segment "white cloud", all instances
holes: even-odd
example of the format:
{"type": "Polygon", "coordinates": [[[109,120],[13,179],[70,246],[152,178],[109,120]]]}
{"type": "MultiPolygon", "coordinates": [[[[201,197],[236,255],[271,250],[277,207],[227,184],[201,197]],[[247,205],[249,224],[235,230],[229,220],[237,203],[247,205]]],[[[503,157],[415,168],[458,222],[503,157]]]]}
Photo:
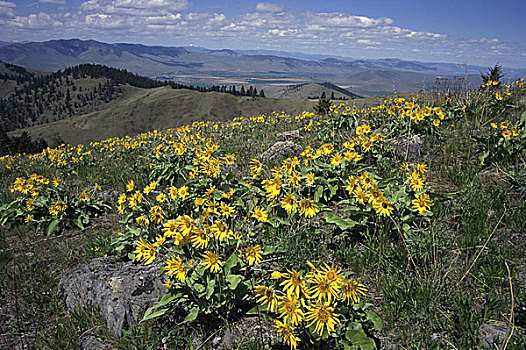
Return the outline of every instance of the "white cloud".
{"type": "Polygon", "coordinates": [[[61,17],[55,15],[44,13],[36,13],[24,17],[20,16],[16,16],[12,21],[14,26],[22,29],[45,30],[52,28],[60,27],[64,25],[61,17]]]}
{"type": "Polygon", "coordinates": [[[266,12],[281,12],[285,10],[284,6],[279,5],[270,3],[268,2],[261,2],[256,5],[256,9],[257,11],[266,12]]]}
{"type": "Polygon", "coordinates": [[[16,6],[16,4],[10,2],[0,1],[0,19],[6,19],[13,18],[14,16],[14,9],[16,6]]]}
{"type": "Polygon", "coordinates": [[[92,13],[119,14],[131,16],[136,16],[157,15],[161,12],[177,12],[185,10],[189,6],[189,2],[185,0],[117,0],[113,1],[107,0],[89,0],[82,3],[80,7],[80,13],[86,15],[92,13]]]}
{"type": "Polygon", "coordinates": [[[41,3],[58,4],[66,4],[66,0],[36,0],[41,3]]]}
{"type": "Polygon", "coordinates": [[[381,43],[381,42],[369,40],[370,39],[359,39],[355,42],[358,44],[375,45],[380,45],[381,43]]]}
{"type": "MultiPolygon", "coordinates": [[[[291,9],[269,2],[260,2],[251,10],[234,15],[228,15],[218,8],[203,12],[192,12],[190,0],[85,0],[74,13],[35,13],[24,16],[16,16],[18,9],[16,3],[0,0],[0,26],[5,29],[4,34],[9,40],[44,40],[53,37],[79,37],[100,40],[137,42],[170,45],[183,45],[191,43],[214,48],[252,48],[257,46],[267,49],[282,49],[294,51],[327,52],[340,55],[356,57],[356,51],[366,57],[369,50],[382,49],[386,57],[394,55],[403,58],[440,60],[440,57],[454,57],[448,53],[462,54],[463,59],[495,59],[500,53],[523,60],[524,46],[512,45],[497,38],[464,38],[431,31],[423,31],[397,26],[391,18],[362,16],[349,13],[305,11],[291,9]],[[32,29],[38,29],[39,34],[32,33],[32,29]]],[[[50,3],[63,3],[67,0],[35,0],[50,3]]]]}
{"type": "Polygon", "coordinates": [[[376,18],[378,19],[362,16],[358,16],[341,13],[317,13],[309,12],[308,17],[311,23],[316,23],[322,25],[334,27],[359,28],[370,27],[374,27],[382,25],[388,25],[393,23],[392,19],[386,18],[376,18]]]}

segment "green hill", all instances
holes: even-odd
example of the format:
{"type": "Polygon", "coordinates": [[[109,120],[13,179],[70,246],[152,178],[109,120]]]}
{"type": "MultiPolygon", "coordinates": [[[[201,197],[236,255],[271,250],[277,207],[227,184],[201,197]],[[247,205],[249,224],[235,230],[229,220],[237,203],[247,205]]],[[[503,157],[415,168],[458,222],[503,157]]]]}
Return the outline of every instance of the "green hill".
{"type": "MultiPolygon", "coordinates": [[[[129,86],[122,86],[122,93],[117,100],[109,101],[103,110],[97,111],[47,124],[39,125],[24,129],[34,138],[42,138],[49,141],[59,139],[72,144],[85,143],[117,136],[131,135],[154,129],[163,129],[190,124],[195,121],[202,121],[207,120],[220,121],[229,120],[236,116],[248,116],[281,111],[294,115],[306,110],[312,111],[317,102],[297,99],[275,99],[240,97],[218,92],[208,92],[204,93],[185,89],[173,89],[169,86],[151,89],[145,89],[129,86]]],[[[11,134],[18,135],[22,131],[18,131],[11,134]]]]}
{"type": "Polygon", "coordinates": [[[282,87],[277,87],[277,86],[265,88],[266,93],[268,91],[267,95],[278,98],[294,98],[313,99],[317,99],[321,97],[324,92],[327,98],[329,98],[333,95],[335,99],[341,99],[348,100],[361,97],[347,90],[327,82],[325,83],[311,83],[294,85],[282,87]]]}

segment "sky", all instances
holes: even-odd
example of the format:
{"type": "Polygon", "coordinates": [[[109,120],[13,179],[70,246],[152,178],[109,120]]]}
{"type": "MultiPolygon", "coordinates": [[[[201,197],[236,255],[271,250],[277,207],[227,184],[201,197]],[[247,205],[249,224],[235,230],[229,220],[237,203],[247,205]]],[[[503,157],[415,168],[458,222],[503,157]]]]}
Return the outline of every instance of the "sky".
{"type": "Polygon", "coordinates": [[[323,0],[298,0],[266,2],[247,0],[190,1],[186,0],[0,0],[0,40],[13,42],[79,38],[96,40],[110,43],[123,42],[149,45],[180,46],[192,45],[215,49],[266,49],[361,58],[395,58],[420,61],[492,66],[498,63],[507,67],[526,68],[526,0],[432,0],[351,0],[345,1],[323,0]]]}

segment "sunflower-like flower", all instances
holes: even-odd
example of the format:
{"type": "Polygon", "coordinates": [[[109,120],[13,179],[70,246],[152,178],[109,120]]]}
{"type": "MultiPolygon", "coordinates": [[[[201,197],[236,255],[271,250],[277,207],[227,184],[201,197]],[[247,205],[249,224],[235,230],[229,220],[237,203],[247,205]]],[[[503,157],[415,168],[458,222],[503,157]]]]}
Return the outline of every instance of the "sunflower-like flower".
{"type": "Polygon", "coordinates": [[[283,341],[289,345],[290,345],[291,349],[292,350],[296,349],[297,347],[297,343],[301,339],[295,335],[291,326],[278,320],[275,320],[275,324],[274,326],[279,336],[283,338],[283,341]]]}
{"type": "Polygon", "coordinates": [[[341,299],[348,304],[350,300],[354,303],[358,303],[360,300],[359,294],[366,295],[367,288],[362,284],[350,278],[348,281],[344,281],[341,286],[341,299]]]}
{"type": "Polygon", "coordinates": [[[142,238],[140,238],[140,240],[136,242],[136,249],[134,252],[135,256],[135,260],[141,261],[141,260],[145,262],[146,266],[147,265],[151,263],[155,260],[156,256],[156,250],[154,245],[147,242],[142,238]]]}
{"type": "Polygon", "coordinates": [[[336,279],[330,280],[324,275],[315,274],[312,280],[312,286],[309,290],[310,295],[311,293],[311,298],[316,299],[320,303],[323,299],[329,303],[334,299],[332,298],[337,299],[340,287],[336,279]]]}
{"type": "Polygon", "coordinates": [[[315,328],[314,332],[318,333],[321,337],[325,328],[329,334],[335,330],[335,325],[340,323],[338,317],[341,315],[334,313],[334,308],[328,303],[323,303],[315,302],[308,306],[308,311],[305,315],[305,320],[310,323],[306,326],[309,327],[315,323],[315,328]]]}
{"type": "Polygon", "coordinates": [[[227,228],[229,227],[222,222],[218,221],[211,226],[210,227],[210,232],[214,233],[215,238],[219,240],[221,243],[224,239],[228,238],[233,235],[232,231],[227,228]]]}
{"type": "Polygon", "coordinates": [[[295,198],[292,193],[283,197],[281,201],[281,207],[286,210],[287,213],[290,214],[295,211],[298,206],[298,205],[295,198]]]}
{"type": "Polygon", "coordinates": [[[252,159],[250,162],[250,168],[251,176],[254,178],[258,177],[261,173],[262,167],[262,165],[260,161],[256,159],[252,159]]]}
{"type": "Polygon", "coordinates": [[[254,287],[255,298],[257,303],[263,305],[267,304],[267,312],[275,312],[277,307],[277,303],[278,299],[273,289],[263,285],[258,285],[254,287]]]}
{"type": "Polygon", "coordinates": [[[375,209],[376,213],[380,215],[381,216],[390,216],[392,211],[394,210],[392,203],[384,198],[381,198],[378,200],[373,201],[373,208],[375,209]]]}
{"type": "Polygon", "coordinates": [[[205,269],[209,269],[212,272],[216,273],[220,271],[221,269],[222,263],[220,260],[219,256],[213,252],[209,251],[206,251],[202,256],[203,260],[204,261],[200,264],[205,266],[205,269]]]}
{"type": "Polygon", "coordinates": [[[313,200],[307,198],[303,198],[305,199],[300,200],[299,205],[300,210],[298,214],[303,215],[307,218],[313,217],[319,212],[319,208],[318,207],[313,201],[313,200]]]}
{"type": "Polygon", "coordinates": [[[430,209],[433,204],[433,203],[430,199],[429,195],[425,193],[420,193],[422,194],[415,194],[415,199],[412,200],[413,207],[413,211],[417,211],[421,214],[423,214],[430,210],[430,209]]]}
{"type": "Polygon", "coordinates": [[[259,245],[249,246],[244,249],[243,254],[243,258],[246,263],[250,266],[255,265],[253,264],[258,265],[261,261],[263,252],[259,245]]]}
{"type": "Polygon", "coordinates": [[[282,276],[285,280],[279,284],[283,286],[284,290],[287,294],[293,294],[299,296],[301,292],[305,292],[305,282],[303,278],[300,273],[299,273],[293,269],[291,270],[287,269],[287,273],[283,273],[282,276]]]}
{"type": "Polygon", "coordinates": [[[165,272],[169,275],[175,275],[175,276],[178,280],[182,282],[185,280],[186,272],[186,268],[182,260],[179,256],[175,257],[171,257],[170,259],[165,260],[166,266],[163,268],[168,272],[165,272]]]}
{"type": "Polygon", "coordinates": [[[289,324],[292,326],[297,326],[302,320],[304,316],[303,312],[301,308],[300,302],[295,295],[287,295],[280,298],[280,301],[278,301],[278,310],[279,316],[283,318],[284,322],[289,324]]]}
{"type": "Polygon", "coordinates": [[[256,206],[253,210],[251,216],[257,220],[259,222],[266,222],[267,220],[267,211],[263,210],[265,209],[260,209],[260,208],[256,206]]]}

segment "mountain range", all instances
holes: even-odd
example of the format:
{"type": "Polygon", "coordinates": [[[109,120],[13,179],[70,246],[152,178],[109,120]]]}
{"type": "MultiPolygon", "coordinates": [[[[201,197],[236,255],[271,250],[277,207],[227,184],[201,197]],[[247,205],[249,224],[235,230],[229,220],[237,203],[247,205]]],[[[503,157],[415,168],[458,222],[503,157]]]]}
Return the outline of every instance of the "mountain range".
{"type": "MultiPolygon", "coordinates": [[[[169,80],[184,84],[203,85],[238,85],[249,84],[272,92],[276,88],[285,86],[328,81],[362,96],[380,95],[393,92],[393,81],[397,92],[415,92],[431,88],[437,77],[468,76],[468,82],[474,85],[480,83],[480,72],[486,71],[488,67],[468,66],[445,63],[433,63],[410,61],[395,59],[354,59],[335,56],[315,55],[277,51],[243,50],[214,50],[196,47],[182,47],[148,46],[138,44],[118,43],[112,44],[89,40],[72,39],[24,43],[6,44],[0,46],[0,60],[30,68],[48,71],[54,71],[84,63],[94,63],[122,69],[153,78],[169,80]]],[[[526,76],[526,69],[503,69],[504,73],[519,76],[526,76]]]]}

